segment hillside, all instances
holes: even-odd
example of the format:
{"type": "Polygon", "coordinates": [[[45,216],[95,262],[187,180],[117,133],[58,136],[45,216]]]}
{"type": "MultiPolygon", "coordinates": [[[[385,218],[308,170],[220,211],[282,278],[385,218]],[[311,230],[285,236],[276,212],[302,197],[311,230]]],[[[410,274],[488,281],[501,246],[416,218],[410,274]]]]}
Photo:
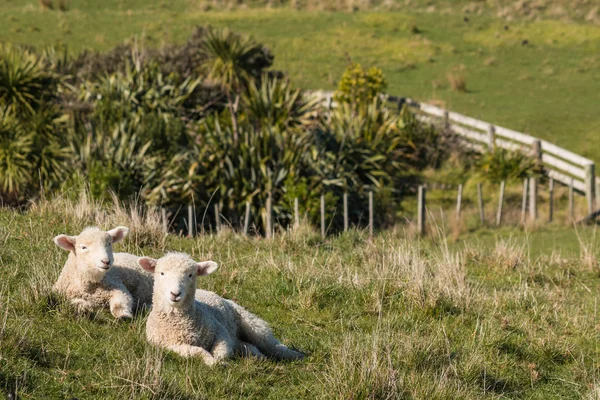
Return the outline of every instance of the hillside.
{"type": "Polygon", "coordinates": [[[0,392],[17,393],[19,398],[143,399],[348,398],[513,398],[534,399],[598,397],[597,294],[600,288],[597,239],[592,229],[572,230],[550,228],[525,234],[509,230],[482,233],[477,237],[461,237],[457,242],[443,236],[422,242],[409,235],[384,233],[370,241],[364,232],[353,231],[324,241],[308,229],[278,235],[274,240],[245,238],[228,231],[190,239],[161,235],[156,216],[133,218],[121,207],[101,211],[86,201],[76,203],[60,198],[51,202],[42,201],[24,214],[0,209],[0,392]],[[221,265],[217,273],[198,282],[199,286],[239,302],[271,323],[278,338],[310,355],[304,361],[289,363],[237,359],[224,366],[211,369],[198,360],[186,360],[148,345],[144,338],[144,315],[131,322],[116,322],[108,312],[76,317],[67,301],[50,293],[67,255],[51,242],[58,233],[74,234],[91,223],[107,227],[123,224],[132,227],[132,234],[115,250],[160,257],[165,251],[185,251],[200,259],[213,259],[221,265]]]}
{"type": "MultiPolygon", "coordinates": [[[[596,101],[600,83],[600,28],[593,17],[594,2],[550,2],[518,7],[504,2],[485,3],[469,2],[414,2],[371,3],[364,12],[321,12],[326,3],[301,3],[299,12],[286,2],[279,7],[261,8],[261,3],[241,4],[229,10],[187,1],[102,2],[76,1],[63,2],[67,11],[59,11],[57,1],[53,10],[43,9],[37,1],[20,1],[0,0],[0,19],[7,22],[0,26],[0,40],[32,45],[64,43],[74,52],[87,48],[105,50],[135,36],[153,46],[186,39],[195,25],[213,24],[248,34],[270,47],[276,56],[274,68],[288,72],[298,85],[305,88],[332,89],[350,59],[363,64],[380,66],[389,81],[389,92],[434,102],[463,113],[541,137],[597,161],[600,157],[594,149],[600,144],[600,121],[596,101]],[[448,79],[449,74],[454,79],[464,80],[466,91],[453,91],[448,79]]],[[[348,3],[340,2],[338,9],[348,3]]]]}

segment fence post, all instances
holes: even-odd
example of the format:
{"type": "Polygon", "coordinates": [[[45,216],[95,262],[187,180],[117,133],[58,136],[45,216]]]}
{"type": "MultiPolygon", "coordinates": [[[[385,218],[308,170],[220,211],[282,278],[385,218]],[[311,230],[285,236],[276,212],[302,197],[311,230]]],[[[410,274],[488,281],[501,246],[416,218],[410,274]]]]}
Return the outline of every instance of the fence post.
{"type": "Polygon", "coordinates": [[[537,220],[537,182],[536,178],[531,178],[529,179],[530,183],[529,184],[529,191],[530,197],[529,201],[530,207],[530,220],[533,221],[537,220]]]}
{"type": "Polygon", "coordinates": [[[296,198],[294,200],[294,210],[295,224],[295,228],[298,228],[300,224],[299,209],[299,200],[300,199],[296,198]]]}
{"type": "Polygon", "coordinates": [[[343,196],[343,203],[344,223],[344,231],[348,231],[349,225],[348,205],[348,193],[344,191],[343,196]]]}
{"type": "Polygon", "coordinates": [[[569,190],[568,200],[569,214],[569,222],[573,222],[574,220],[574,179],[572,178],[570,179],[569,190]]]}
{"type": "Polygon", "coordinates": [[[168,233],[168,226],[169,226],[167,218],[167,214],[166,209],[161,207],[161,212],[162,228],[164,233],[168,233]]]}
{"type": "Polygon", "coordinates": [[[478,203],[480,219],[480,222],[483,224],[485,221],[484,208],[482,192],[482,185],[483,184],[479,183],[477,185],[478,203]]]}
{"type": "Polygon", "coordinates": [[[268,193],[266,208],[266,238],[268,239],[272,238],[272,195],[270,191],[268,193]]]}
{"type": "Polygon", "coordinates": [[[499,226],[501,225],[503,210],[503,206],[505,190],[505,182],[504,179],[501,183],[500,190],[500,194],[498,208],[496,219],[496,225],[499,226]]]}
{"type": "Polygon", "coordinates": [[[188,205],[188,237],[193,237],[193,211],[194,211],[192,205],[188,205]]]}
{"type": "Polygon", "coordinates": [[[600,209],[600,179],[596,178],[595,189],[595,194],[596,208],[597,210],[600,209]]]}
{"type": "Polygon", "coordinates": [[[244,235],[247,235],[248,234],[250,218],[251,205],[250,202],[246,202],[246,206],[244,224],[244,232],[243,230],[244,235]]]}
{"type": "Polygon", "coordinates": [[[542,155],[541,142],[539,139],[535,139],[532,144],[532,155],[538,165],[541,165],[542,159],[542,155]]]}
{"type": "Polygon", "coordinates": [[[588,208],[588,216],[594,212],[595,184],[595,163],[590,163],[585,166],[585,185],[586,197],[588,208]]]}
{"type": "Polygon", "coordinates": [[[321,226],[321,234],[322,238],[325,238],[326,234],[325,217],[325,197],[323,193],[320,198],[320,206],[321,226]]]}
{"type": "Polygon", "coordinates": [[[444,127],[446,131],[448,131],[450,130],[450,126],[449,113],[448,111],[444,111],[444,127]]]}
{"type": "Polygon", "coordinates": [[[490,152],[494,152],[495,148],[495,128],[493,125],[489,125],[488,130],[488,147],[490,152]]]}
{"type": "Polygon", "coordinates": [[[418,188],[418,201],[417,220],[418,232],[421,236],[425,235],[426,231],[426,188],[421,184],[418,188]]]}
{"type": "Polygon", "coordinates": [[[553,178],[550,178],[549,181],[549,222],[551,223],[553,220],[554,198],[554,182],[553,178]]]}
{"type": "Polygon", "coordinates": [[[369,234],[371,238],[373,236],[374,216],[373,196],[373,192],[369,190],[369,234]]]}
{"type": "Polygon", "coordinates": [[[529,181],[526,177],[523,182],[523,193],[522,198],[521,219],[521,223],[525,225],[526,219],[527,203],[528,187],[528,183],[529,181]]]}
{"type": "Polygon", "coordinates": [[[215,227],[217,231],[218,232],[219,232],[221,228],[220,219],[220,214],[218,202],[214,204],[215,222],[215,227]]]}
{"type": "Polygon", "coordinates": [[[459,220],[460,218],[462,201],[462,197],[463,185],[461,184],[459,184],[458,189],[457,199],[456,212],[456,219],[459,220]]]}

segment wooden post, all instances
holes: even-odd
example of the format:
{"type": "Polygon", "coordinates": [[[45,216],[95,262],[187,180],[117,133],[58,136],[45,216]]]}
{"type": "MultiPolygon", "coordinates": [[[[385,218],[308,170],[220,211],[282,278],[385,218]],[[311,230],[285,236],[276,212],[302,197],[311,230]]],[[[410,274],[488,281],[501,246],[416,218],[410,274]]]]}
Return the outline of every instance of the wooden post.
{"type": "Polygon", "coordinates": [[[168,233],[168,227],[169,225],[167,217],[167,213],[165,208],[161,208],[161,212],[162,228],[164,233],[168,233]]]}
{"type": "Polygon", "coordinates": [[[505,190],[505,183],[504,179],[501,183],[499,201],[497,214],[496,219],[496,225],[499,226],[501,225],[503,210],[503,206],[505,190]]]}
{"type": "Polygon", "coordinates": [[[572,178],[570,179],[569,190],[568,202],[569,212],[569,222],[573,222],[574,220],[574,179],[572,178]]]}
{"type": "Polygon", "coordinates": [[[549,178],[549,216],[548,220],[550,223],[553,222],[553,218],[554,198],[554,182],[553,178],[549,178]]]}
{"type": "Polygon", "coordinates": [[[322,194],[320,200],[320,205],[321,225],[321,234],[322,238],[325,238],[326,234],[325,215],[325,198],[324,194],[322,194]]]}
{"type": "Polygon", "coordinates": [[[344,191],[343,196],[343,203],[344,223],[344,231],[348,231],[349,225],[348,205],[348,193],[344,191]]]}
{"type": "Polygon", "coordinates": [[[527,201],[528,187],[528,182],[529,182],[527,178],[525,178],[523,182],[523,193],[522,198],[521,219],[521,223],[525,224],[526,220],[527,201]]]}
{"type": "Polygon", "coordinates": [[[460,219],[461,211],[462,199],[463,185],[461,184],[459,184],[458,189],[457,201],[456,210],[456,219],[458,220],[460,219]]]}
{"type": "Polygon", "coordinates": [[[372,238],[373,235],[374,221],[374,213],[373,196],[373,192],[369,190],[369,234],[372,238]]]}
{"type": "Polygon", "coordinates": [[[215,227],[218,233],[218,230],[219,232],[221,228],[220,219],[220,214],[218,202],[214,204],[215,222],[215,227]]]}
{"type": "Polygon", "coordinates": [[[266,208],[266,230],[265,235],[267,239],[273,238],[272,237],[272,195],[270,191],[268,194],[266,208]]]}
{"type": "Polygon", "coordinates": [[[244,235],[247,235],[248,233],[250,220],[250,216],[251,206],[250,202],[246,202],[246,206],[244,222],[244,232],[243,230],[244,235]]]}
{"type": "Polygon", "coordinates": [[[450,126],[449,113],[448,111],[444,111],[444,127],[446,131],[448,131],[450,130],[450,126]]]}
{"type": "Polygon", "coordinates": [[[537,165],[541,165],[542,159],[542,155],[541,142],[539,139],[535,139],[532,144],[532,155],[536,161],[537,165]]]}
{"type": "Polygon", "coordinates": [[[537,214],[538,216],[537,209],[537,179],[533,177],[529,179],[529,192],[530,196],[529,201],[530,209],[529,207],[530,215],[530,220],[533,221],[537,220],[537,214]]]}
{"type": "Polygon", "coordinates": [[[586,197],[588,209],[588,216],[594,212],[595,184],[595,163],[591,163],[584,166],[585,174],[585,187],[586,197]]]}
{"type": "Polygon", "coordinates": [[[300,199],[296,198],[294,200],[294,212],[295,224],[295,228],[298,228],[300,224],[299,209],[299,200],[300,199]]]}
{"type": "Polygon", "coordinates": [[[193,210],[194,212],[193,207],[192,205],[188,205],[188,221],[187,219],[188,225],[188,237],[193,237],[193,231],[194,233],[193,226],[193,210]]]}
{"type": "Polygon", "coordinates": [[[485,221],[484,208],[482,192],[482,185],[483,184],[479,183],[477,185],[478,203],[480,219],[480,222],[483,224],[485,221]]]}
{"type": "Polygon", "coordinates": [[[417,223],[418,231],[419,235],[424,236],[426,232],[426,188],[421,184],[418,188],[418,202],[417,219],[417,223]]]}
{"type": "Polygon", "coordinates": [[[493,125],[489,125],[488,130],[488,148],[490,152],[494,152],[495,148],[495,128],[493,125]]]}
{"type": "Polygon", "coordinates": [[[596,178],[595,189],[596,210],[600,209],[600,179],[596,178]]]}

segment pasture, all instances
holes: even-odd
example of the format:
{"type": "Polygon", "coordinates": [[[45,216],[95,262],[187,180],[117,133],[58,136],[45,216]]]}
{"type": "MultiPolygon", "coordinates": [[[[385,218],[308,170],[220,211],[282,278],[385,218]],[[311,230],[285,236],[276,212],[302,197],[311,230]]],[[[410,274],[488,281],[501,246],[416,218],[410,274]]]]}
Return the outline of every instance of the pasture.
{"type": "Polygon", "coordinates": [[[40,202],[25,213],[0,210],[0,391],[18,394],[19,398],[145,399],[252,398],[468,398],[598,398],[598,327],[597,304],[600,279],[598,268],[598,239],[593,228],[570,230],[552,226],[528,232],[513,228],[462,235],[455,239],[441,234],[421,241],[401,229],[380,234],[370,240],[364,231],[353,231],[324,240],[308,227],[277,235],[273,240],[243,237],[228,230],[191,239],[161,234],[158,216],[137,217],[122,206],[113,206],[103,213],[92,202],[60,199],[40,202]],[[291,363],[237,359],[213,369],[196,360],[185,360],[144,342],[144,314],[129,322],[116,322],[108,312],[75,318],[69,303],[49,292],[67,256],[50,241],[57,233],[76,233],[89,224],[131,226],[132,234],[115,250],[160,257],[167,250],[185,251],[200,259],[213,259],[222,266],[217,273],[200,281],[199,286],[233,299],[270,322],[276,335],[286,343],[309,354],[305,360],[291,363]]]}

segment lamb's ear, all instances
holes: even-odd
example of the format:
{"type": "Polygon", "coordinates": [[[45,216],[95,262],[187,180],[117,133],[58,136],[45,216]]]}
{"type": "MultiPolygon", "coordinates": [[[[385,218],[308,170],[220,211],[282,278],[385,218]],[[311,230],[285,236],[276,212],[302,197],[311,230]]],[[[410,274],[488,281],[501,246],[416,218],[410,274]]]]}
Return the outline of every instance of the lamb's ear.
{"type": "Polygon", "coordinates": [[[74,251],[75,249],[75,245],[77,236],[70,236],[62,234],[57,236],[53,239],[55,244],[65,250],[70,251],[74,251]]]}
{"type": "Polygon", "coordinates": [[[129,227],[120,226],[118,227],[108,231],[109,234],[112,238],[112,243],[116,243],[122,240],[129,232],[129,227]]]}
{"type": "Polygon", "coordinates": [[[157,260],[147,257],[142,257],[138,259],[138,263],[142,269],[143,269],[148,272],[153,273],[155,272],[155,269],[157,264],[157,260]]]}
{"type": "Polygon", "coordinates": [[[218,265],[216,262],[210,261],[205,261],[203,262],[199,262],[197,263],[198,273],[199,276],[208,275],[212,273],[218,269],[218,265]]]}

